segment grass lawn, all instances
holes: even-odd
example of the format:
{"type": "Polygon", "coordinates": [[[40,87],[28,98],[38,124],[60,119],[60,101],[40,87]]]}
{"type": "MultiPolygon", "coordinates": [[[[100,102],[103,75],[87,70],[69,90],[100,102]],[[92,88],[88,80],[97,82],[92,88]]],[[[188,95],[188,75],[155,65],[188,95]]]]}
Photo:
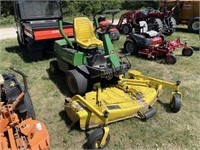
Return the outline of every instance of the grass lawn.
{"type": "MultiPolygon", "coordinates": [[[[166,65],[161,62],[164,60],[150,60],[145,58],[141,58],[133,56],[128,56],[132,64],[132,68],[143,72],[143,74],[173,82],[180,80],[181,82],[181,91],[183,95],[183,98],[181,111],[175,114],[168,112],[169,108],[168,104],[171,97],[171,89],[164,88],[164,92],[157,103],[153,106],[157,110],[157,114],[153,117],[145,122],[143,122],[135,118],[111,124],[110,129],[111,140],[107,148],[108,149],[189,149],[199,149],[200,141],[200,121],[199,117],[200,111],[199,95],[200,89],[200,68],[199,70],[200,64],[199,38],[198,34],[193,34],[187,33],[186,26],[182,26],[171,36],[167,37],[167,39],[174,39],[180,35],[182,41],[187,41],[189,45],[195,48],[194,54],[190,57],[185,57],[181,56],[181,48],[174,52],[177,56],[177,63],[174,65],[166,65]]],[[[87,141],[87,134],[79,129],[78,127],[71,128],[69,119],[67,117],[64,111],[64,100],[68,95],[68,91],[65,85],[63,75],[51,75],[49,72],[49,62],[55,58],[53,58],[37,62],[30,62],[18,46],[16,39],[8,39],[1,41],[0,52],[0,73],[13,72],[8,69],[9,66],[14,66],[26,73],[28,76],[28,85],[30,94],[36,111],[37,119],[45,123],[50,135],[52,149],[56,150],[73,149],[82,149],[87,141]]],[[[122,35],[119,41],[114,42],[114,46],[121,56],[120,50],[123,46],[126,37],[122,35]]],[[[17,75],[18,79],[22,79],[17,75]]]]}

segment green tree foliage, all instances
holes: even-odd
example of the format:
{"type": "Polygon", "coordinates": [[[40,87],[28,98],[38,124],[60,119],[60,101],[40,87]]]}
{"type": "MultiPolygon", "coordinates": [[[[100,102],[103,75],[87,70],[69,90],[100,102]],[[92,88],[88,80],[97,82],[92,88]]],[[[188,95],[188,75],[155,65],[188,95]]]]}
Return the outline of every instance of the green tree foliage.
{"type": "MultiPolygon", "coordinates": [[[[63,13],[65,16],[72,16],[72,15],[76,16],[81,14],[86,15],[90,15],[101,10],[110,9],[120,9],[131,10],[138,9],[142,7],[150,7],[157,8],[158,6],[158,1],[154,0],[155,1],[145,1],[127,0],[94,0],[96,1],[88,0],[83,0],[79,1],[75,0],[64,0],[66,1],[62,1],[62,5],[63,13]]],[[[1,2],[1,15],[4,17],[11,15],[13,15],[13,3],[8,1],[5,1],[1,2]]]]}
{"type": "Polygon", "coordinates": [[[65,16],[76,15],[80,13],[81,14],[89,16],[90,15],[96,12],[107,9],[112,9],[121,8],[121,4],[125,1],[121,0],[114,0],[116,1],[110,0],[97,0],[93,1],[89,0],[81,1],[70,0],[62,2],[62,5],[63,13],[65,16]]]}
{"type": "Polygon", "coordinates": [[[0,7],[1,6],[0,10],[1,8],[1,17],[6,17],[14,14],[13,9],[13,3],[12,2],[4,1],[2,2],[0,2],[1,3],[0,7]]]}
{"type": "MultiPolygon", "coordinates": [[[[90,16],[96,12],[103,10],[110,9],[119,9],[124,10],[122,9],[129,10],[139,9],[142,7],[152,7],[156,9],[158,8],[158,6],[159,2],[156,0],[152,1],[148,1],[130,0],[94,0],[96,1],[90,0],[64,0],[66,1],[62,1],[62,5],[63,15],[67,17],[73,17],[85,15],[90,16]]],[[[1,23],[2,25],[4,21],[7,25],[7,22],[11,21],[12,22],[13,18],[12,16],[14,12],[13,11],[13,3],[8,1],[2,1],[4,2],[0,2],[1,4],[1,23]],[[2,20],[4,19],[5,21],[2,20]]]]}
{"type": "Polygon", "coordinates": [[[136,0],[138,1],[134,0],[125,0],[125,1],[122,5],[122,9],[128,10],[132,10],[139,9],[143,7],[151,7],[155,9],[158,9],[159,2],[155,0],[156,1],[142,1],[136,0]]]}

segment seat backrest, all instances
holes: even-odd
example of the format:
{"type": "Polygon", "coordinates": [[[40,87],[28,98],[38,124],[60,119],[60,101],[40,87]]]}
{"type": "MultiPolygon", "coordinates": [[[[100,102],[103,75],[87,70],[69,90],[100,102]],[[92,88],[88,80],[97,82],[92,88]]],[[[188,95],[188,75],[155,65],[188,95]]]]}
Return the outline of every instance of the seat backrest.
{"type": "Polygon", "coordinates": [[[90,20],[86,17],[78,17],[74,19],[74,38],[77,40],[82,41],[91,39],[95,37],[94,30],[93,26],[90,20]]]}
{"type": "Polygon", "coordinates": [[[139,24],[141,28],[140,31],[140,33],[146,33],[148,30],[148,26],[146,21],[140,21],[139,24]]]}

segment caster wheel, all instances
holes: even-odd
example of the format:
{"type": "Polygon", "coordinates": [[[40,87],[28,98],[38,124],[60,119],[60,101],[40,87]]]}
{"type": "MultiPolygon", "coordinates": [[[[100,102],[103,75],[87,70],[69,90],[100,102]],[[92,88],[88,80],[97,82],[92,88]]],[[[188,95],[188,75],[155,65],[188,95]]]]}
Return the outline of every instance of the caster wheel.
{"type": "Polygon", "coordinates": [[[104,145],[100,145],[100,143],[104,133],[104,131],[101,127],[100,129],[96,129],[93,133],[90,134],[88,140],[88,144],[89,148],[94,149],[102,149],[106,147],[110,140],[110,136],[108,133],[108,136],[106,140],[106,143],[104,145]]]}
{"type": "Polygon", "coordinates": [[[175,113],[178,113],[176,112],[180,111],[181,107],[181,95],[179,94],[174,94],[172,98],[172,101],[170,103],[171,110],[175,113]]]}

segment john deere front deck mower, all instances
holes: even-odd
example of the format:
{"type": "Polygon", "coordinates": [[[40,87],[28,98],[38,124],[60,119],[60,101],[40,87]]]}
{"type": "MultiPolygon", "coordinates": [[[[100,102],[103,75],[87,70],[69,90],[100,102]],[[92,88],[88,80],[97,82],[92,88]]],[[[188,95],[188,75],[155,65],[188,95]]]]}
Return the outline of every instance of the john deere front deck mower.
{"type": "MultiPolygon", "coordinates": [[[[93,149],[104,148],[109,142],[110,138],[108,124],[136,116],[144,120],[145,120],[153,116],[157,112],[153,109],[153,105],[159,97],[163,90],[163,85],[175,89],[172,93],[172,98],[170,101],[170,106],[173,112],[178,112],[180,109],[182,96],[179,90],[179,86],[180,82],[172,83],[150,77],[144,76],[141,72],[134,70],[129,70],[127,79],[124,76],[124,72],[125,74],[131,65],[128,63],[120,62],[112,45],[109,36],[107,32],[102,32],[103,43],[94,36],[94,34],[91,23],[86,17],[74,18],[75,41],[71,42],[63,35],[65,39],[63,40],[56,41],[55,45],[55,49],[57,56],[57,61],[51,62],[51,70],[55,72],[56,66],[66,73],[67,83],[70,91],[74,93],[78,93],[82,94],[86,91],[88,84],[93,84],[93,90],[87,92],[82,96],[77,94],[71,98],[69,97],[65,99],[65,109],[69,118],[74,124],[79,123],[81,130],[87,130],[93,128],[98,128],[88,136],[88,146],[93,149]],[[115,76],[117,78],[116,82],[103,87],[102,86],[103,79],[106,79],[107,83],[110,83],[115,76]]],[[[60,22],[60,27],[62,27],[62,22],[60,22]]],[[[105,31],[109,31],[109,27],[105,31]]]]}
{"type": "Polygon", "coordinates": [[[66,82],[70,92],[73,94],[84,94],[88,88],[93,87],[93,84],[100,81],[106,83],[107,81],[111,82],[127,71],[130,67],[130,63],[127,63],[120,61],[114,49],[111,41],[108,34],[109,29],[113,27],[111,25],[107,26],[107,30],[100,30],[97,27],[96,31],[101,35],[103,41],[96,38],[94,31],[93,26],[91,22],[88,18],[84,17],[74,18],[74,36],[75,40],[70,41],[63,31],[62,25],[62,21],[59,21],[59,25],[61,34],[63,35],[64,39],[58,40],[54,43],[54,48],[57,59],[58,60],[50,62],[50,68],[51,72],[55,73],[59,70],[64,71],[66,78],[66,82]]]}

